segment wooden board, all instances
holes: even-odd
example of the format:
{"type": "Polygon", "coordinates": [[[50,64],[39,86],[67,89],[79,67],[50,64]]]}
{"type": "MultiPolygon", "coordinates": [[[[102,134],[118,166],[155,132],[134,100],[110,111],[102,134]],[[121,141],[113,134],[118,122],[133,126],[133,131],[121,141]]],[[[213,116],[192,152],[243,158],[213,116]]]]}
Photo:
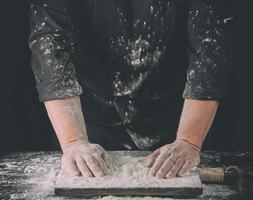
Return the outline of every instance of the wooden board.
{"type": "Polygon", "coordinates": [[[196,171],[193,171],[188,175],[184,177],[179,177],[172,179],[158,179],[154,177],[150,177],[147,175],[148,169],[143,167],[142,162],[143,158],[143,153],[133,152],[115,152],[111,153],[113,160],[112,167],[107,176],[103,177],[93,178],[73,177],[62,171],[57,176],[54,189],[56,195],[72,197],[82,197],[105,196],[109,195],[122,196],[152,196],[185,197],[191,197],[201,195],[203,191],[201,181],[196,171]]]}

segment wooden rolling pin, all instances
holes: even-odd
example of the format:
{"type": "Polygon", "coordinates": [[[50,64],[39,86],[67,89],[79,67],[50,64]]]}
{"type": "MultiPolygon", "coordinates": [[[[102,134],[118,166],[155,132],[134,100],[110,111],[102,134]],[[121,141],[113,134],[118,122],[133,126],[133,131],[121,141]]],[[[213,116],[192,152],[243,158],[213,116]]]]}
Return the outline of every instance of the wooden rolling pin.
{"type": "Polygon", "coordinates": [[[210,183],[236,185],[240,195],[240,199],[244,200],[249,199],[247,190],[248,192],[250,185],[249,183],[248,185],[248,181],[251,180],[253,181],[253,174],[252,172],[244,171],[239,168],[235,166],[228,166],[230,167],[204,168],[198,168],[199,175],[202,182],[205,183],[210,183]]]}
{"type": "Polygon", "coordinates": [[[199,175],[202,182],[205,183],[233,183],[239,180],[242,174],[241,175],[241,171],[238,167],[232,166],[228,167],[224,167],[210,168],[198,168],[199,175]]]}

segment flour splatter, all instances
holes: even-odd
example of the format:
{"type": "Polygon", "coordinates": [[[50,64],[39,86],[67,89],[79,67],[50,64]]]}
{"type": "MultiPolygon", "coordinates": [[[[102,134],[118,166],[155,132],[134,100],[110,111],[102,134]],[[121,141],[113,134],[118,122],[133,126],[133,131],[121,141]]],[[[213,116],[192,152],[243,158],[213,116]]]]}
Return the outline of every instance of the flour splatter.
{"type": "MultiPolygon", "coordinates": [[[[39,87],[50,87],[52,91],[50,95],[52,97],[59,98],[63,98],[76,96],[82,94],[82,89],[77,79],[75,68],[73,61],[72,55],[74,54],[74,48],[75,42],[70,34],[64,35],[56,33],[54,34],[49,34],[39,38],[35,39],[31,44],[31,48],[36,48],[40,52],[41,56],[41,70],[35,74],[36,80],[39,87]]],[[[49,98],[47,97],[41,97],[44,98],[49,98]]]]}
{"type": "Polygon", "coordinates": [[[139,135],[135,132],[129,129],[127,129],[127,131],[130,136],[134,142],[137,147],[141,150],[144,150],[149,149],[154,146],[160,142],[160,138],[159,136],[151,137],[143,136],[139,135]]]}

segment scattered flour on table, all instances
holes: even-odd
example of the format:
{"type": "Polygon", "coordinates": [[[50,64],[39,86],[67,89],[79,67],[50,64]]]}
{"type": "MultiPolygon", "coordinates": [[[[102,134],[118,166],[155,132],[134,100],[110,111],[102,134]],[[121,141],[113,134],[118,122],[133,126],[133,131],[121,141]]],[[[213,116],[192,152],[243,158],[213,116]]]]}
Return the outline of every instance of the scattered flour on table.
{"type": "Polygon", "coordinates": [[[49,158],[43,162],[44,161],[40,158],[31,160],[31,163],[25,167],[24,172],[28,178],[27,178],[25,182],[29,187],[33,196],[29,197],[29,192],[25,195],[27,195],[27,199],[52,199],[57,200],[63,198],[58,198],[56,197],[52,198],[54,188],[55,180],[56,177],[60,168],[60,160],[61,159],[52,157],[53,158],[49,158]],[[54,167],[52,167],[52,163],[55,163],[54,167]]]}

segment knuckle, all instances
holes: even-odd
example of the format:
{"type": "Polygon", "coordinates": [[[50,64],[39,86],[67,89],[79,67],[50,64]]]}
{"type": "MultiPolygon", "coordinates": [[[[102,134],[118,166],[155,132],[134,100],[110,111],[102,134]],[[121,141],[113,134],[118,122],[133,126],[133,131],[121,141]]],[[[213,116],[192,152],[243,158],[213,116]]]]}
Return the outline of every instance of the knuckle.
{"type": "Polygon", "coordinates": [[[169,166],[172,167],[174,165],[175,165],[177,158],[178,157],[173,156],[169,158],[168,161],[167,161],[169,166]]]}
{"type": "Polygon", "coordinates": [[[170,166],[174,164],[174,162],[175,158],[173,157],[169,158],[167,161],[167,165],[170,166]]]}
{"type": "Polygon", "coordinates": [[[168,159],[168,155],[166,153],[162,153],[161,155],[160,153],[159,160],[162,161],[166,161],[168,159]]]}
{"type": "Polygon", "coordinates": [[[93,157],[98,161],[102,161],[102,156],[100,155],[96,152],[97,153],[94,153],[93,157]]]}
{"type": "Polygon", "coordinates": [[[176,148],[174,146],[172,147],[171,147],[170,151],[171,153],[175,153],[176,152],[176,148]]]}
{"type": "Polygon", "coordinates": [[[92,155],[93,158],[97,160],[100,160],[102,158],[97,154],[99,153],[94,152],[92,155]]]}
{"type": "Polygon", "coordinates": [[[91,146],[95,149],[101,149],[101,146],[98,144],[94,144],[91,146]]]}
{"type": "Polygon", "coordinates": [[[178,170],[178,168],[177,167],[173,167],[170,171],[170,172],[172,175],[176,175],[176,174],[178,170]]]}
{"type": "Polygon", "coordinates": [[[77,161],[79,166],[83,169],[84,169],[86,165],[84,160],[82,159],[77,161]]]}
{"type": "Polygon", "coordinates": [[[160,154],[164,154],[167,150],[166,148],[161,148],[159,151],[160,154]]]}
{"type": "Polygon", "coordinates": [[[99,144],[97,148],[102,152],[106,152],[106,150],[100,145],[99,144]]]}
{"type": "Polygon", "coordinates": [[[95,165],[93,159],[88,158],[86,161],[86,163],[90,166],[94,166],[95,165]]]}
{"type": "Polygon", "coordinates": [[[180,166],[184,163],[184,160],[182,159],[178,159],[175,163],[175,165],[179,167],[180,166]]]}
{"type": "Polygon", "coordinates": [[[180,152],[180,150],[176,147],[175,146],[172,150],[173,153],[175,154],[179,154],[180,152]]]}
{"type": "Polygon", "coordinates": [[[192,165],[194,162],[192,160],[188,160],[186,161],[188,165],[192,165]]]}
{"type": "Polygon", "coordinates": [[[159,160],[159,162],[164,162],[168,159],[165,157],[160,157],[159,160]]]}
{"type": "Polygon", "coordinates": [[[166,173],[167,169],[168,168],[163,167],[161,168],[160,169],[158,173],[162,175],[166,173]]]}
{"type": "Polygon", "coordinates": [[[88,162],[90,164],[94,162],[93,158],[89,156],[87,156],[84,158],[87,164],[88,162]]]}
{"type": "Polygon", "coordinates": [[[157,149],[151,154],[149,155],[153,157],[154,157],[158,156],[161,152],[162,151],[160,147],[159,149],[157,149]]]}
{"type": "Polygon", "coordinates": [[[162,167],[159,171],[160,174],[164,174],[166,172],[166,168],[164,167],[162,167]]]}

